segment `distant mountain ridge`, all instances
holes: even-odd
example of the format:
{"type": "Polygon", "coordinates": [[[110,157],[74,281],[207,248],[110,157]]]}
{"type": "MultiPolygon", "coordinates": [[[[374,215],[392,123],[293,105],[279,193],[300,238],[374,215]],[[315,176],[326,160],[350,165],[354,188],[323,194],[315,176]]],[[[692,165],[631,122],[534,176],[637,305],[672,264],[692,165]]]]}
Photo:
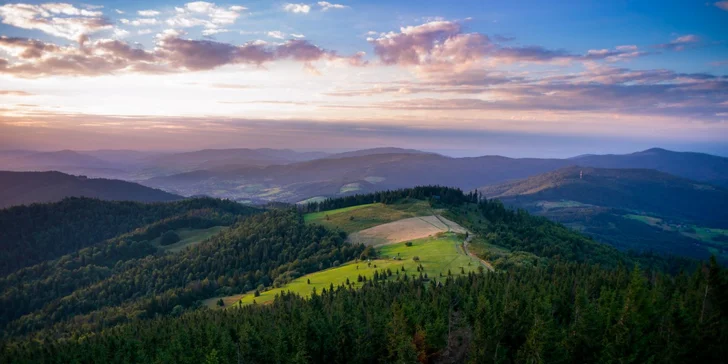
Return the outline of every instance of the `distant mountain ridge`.
{"type": "Polygon", "coordinates": [[[651,169],[694,180],[728,187],[728,158],[703,153],[670,151],[660,148],[652,148],[647,150],[623,155],[588,155],[572,159],[573,164],[601,168],[638,168],[651,169]]]}
{"type": "Polygon", "coordinates": [[[386,154],[422,154],[439,155],[436,153],[432,153],[418,150],[414,149],[408,149],[392,147],[383,147],[379,148],[375,148],[359,150],[334,154],[330,155],[326,157],[331,159],[336,158],[341,158],[358,157],[375,155],[386,154]]]}
{"type": "Polygon", "coordinates": [[[721,261],[728,261],[728,246],[723,242],[728,241],[728,189],[648,169],[612,169],[572,166],[525,179],[478,188],[485,197],[500,199],[505,205],[525,210],[565,224],[622,249],[646,250],[693,257],[702,259],[716,253],[721,261]]]}
{"type": "Polygon", "coordinates": [[[93,179],[65,174],[60,172],[14,172],[0,171],[0,208],[18,205],[59,201],[67,197],[87,197],[117,201],[157,202],[172,201],[183,199],[183,197],[160,190],[125,181],[105,179],[93,179]]]}
{"type": "Polygon", "coordinates": [[[565,200],[606,207],[648,212],[661,216],[677,218],[714,227],[728,228],[728,211],[721,206],[728,206],[728,190],[718,187],[674,176],[658,171],[646,169],[608,169],[573,166],[519,181],[484,187],[479,190],[487,197],[507,200],[512,199],[535,201],[539,200],[554,201],[565,200]]]}
{"type": "Polygon", "coordinates": [[[702,154],[691,154],[687,157],[680,153],[655,149],[627,155],[609,155],[605,156],[589,155],[567,159],[512,158],[497,156],[455,158],[429,153],[393,148],[380,148],[334,155],[309,161],[262,166],[222,166],[205,170],[152,178],[140,182],[147,185],[172,191],[185,195],[213,192],[216,196],[237,199],[296,202],[312,197],[371,192],[375,190],[404,188],[422,184],[433,184],[457,187],[467,190],[511,180],[530,177],[576,164],[605,164],[635,168],[659,167],[664,172],[676,171],[699,180],[720,185],[722,181],[728,181],[728,168],[722,168],[728,159],[702,154]],[[678,159],[687,159],[686,163],[693,167],[675,166],[678,159]],[[663,155],[666,161],[660,162],[663,155]]]}
{"type": "Polygon", "coordinates": [[[22,170],[17,161],[30,160],[29,170],[57,170],[66,173],[132,181],[185,196],[206,195],[243,201],[265,203],[270,201],[297,202],[311,198],[331,197],[387,189],[405,188],[425,184],[435,184],[456,187],[467,190],[534,176],[573,165],[601,168],[641,168],[652,169],[701,182],[728,187],[728,158],[699,153],[674,152],[658,148],[622,155],[599,155],[587,154],[567,159],[545,158],[511,158],[500,156],[489,156],[457,158],[411,149],[383,147],[333,154],[318,152],[298,152],[293,150],[261,148],[208,149],[181,153],[161,153],[107,150],[80,152],[26,153],[21,150],[0,155],[0,169],[22,170]],[[50,161],[64,166],[38,168],[50,161]]]}

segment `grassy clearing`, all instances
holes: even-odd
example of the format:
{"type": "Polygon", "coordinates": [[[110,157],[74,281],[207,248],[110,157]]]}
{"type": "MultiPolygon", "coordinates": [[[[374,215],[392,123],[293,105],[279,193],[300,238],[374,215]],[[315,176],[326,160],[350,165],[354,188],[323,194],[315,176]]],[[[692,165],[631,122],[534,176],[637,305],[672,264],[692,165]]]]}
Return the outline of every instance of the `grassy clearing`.
{"type": "MultiPolygon", "coordinates": [[[[363,261],[347,263],[341,266],[299,277],[283,287],[269,290],[261,293],[259,297],[255,297],[252,292],[242,296],[240,303],[244,305],[254,302],[261,303],[271,302],[280,292],[289,291],[308,297],[314,288],[319,292],[324,288],[328,289],[331,285],[338,286],[346,283],[347,279],[353,287],[359,287],[362,283],[357,281],[359,275],[372,279],[375,271],[391,270],[393,275],[387,279],[396,279],[406,274],[410,277],[419,277],[420,273],[426,274],[428,278],[440,281],[446,279],[448,271],[454,276],[479,270],[480,262],[464,253],[461,246],[465,236],[460,234],[446,233],[438,236],[412,241],[412,246],[407,246],[403,243],[389,245],[378,248],[381,257],[368,263],[363,261]],[[420,264],[423,268],[420,272],[416,270],[420,264]],[[419,257],[419,261],[412,260],[415,256],[419,257]],[[402,260],[394,260],[395,256],[402,260]]],[[[214,298],[213,305],[220,298],[214,298]]],[[[230,296],[230,300],[239,296],[230,296]]],[[[227,308],[230,305],[224,300],[227,308]]]]}
{"type": "Polygon", "coordinates": [[[307,214],[303,217],[307,223],[314,223],[323,225],[329,228],[336,228],[344,231],[348,233],[359,231],[376,226],[403,219],[412,217],[432,215],[432,210],[427,202],[418,200],[406,200],[400,203],[387,205],[379,203],[355,206],[334,210],[307,214]]]}
{"type": "Polygon", "coordinates": [[[297,204],[304,205],[308,204],[309,203],[317,203],[325,201],[327,198],[328,197],[320,196],[316,196],[297,202],[297,204]]]}
{"type": "Polygon", "coordinates": [[[711,242],[715,242],[720,244],[724,246],[728,246],[728,243],[725,241],[720,241],[716,238],[724,237],[728,237],[728,229],[717,229],[701,227],[693,226],[687,231],[681,231],[682,234],[703,241],[711,242]]]}
{"type": "Polygon", "coordinates": [[[593,205],[586,204],[576,201],[564,200],[559,201],[540,201],[535,204],[545,210],[548,210],[560,208],[565,208],[586,207],[590,207],[593,205]]]}
{"type": "Polygon", "coordinates": [[[212,309],[217,308],[223,308],[228,307],[237,303],[242,297],[247,294],[236,294],[238,295],[224,296],[220,296],[203,300],[202,303],[205,306],[212,309]],[[224,305],[223,307],[218,306],[217,303],[220,299],[223,299],[224,305]]]}
{"type": "Polygon", "coordinates": [[[359,183],[350,183],[341,187],[339,193],[342,194],[359,191],[361,188],[359,183]]]}
{"type": "Polygon", "coordinates": [[[153,240],[152,244],[165,252],[174,253],[178,252],[185,248],[199,243],[219,233],[228,227],[225,226],[217,226],[206,229],[192,229],[186,228],[174,230],[179,235],[181,240],[174,244],[163,246],[159,244],[161,237],[153,240]]]}
{"type": "Polygon", "coordinates": [[[728,245],[725,241],[718,240],[728,237],[728,229],[719,229],[696,226],[697,225],[682,225],[669,223],[659,218],[643,215],[624,215],[624,217],[642,222],[655,227],[670,231],[678,232],[686,236],[706,243],[719,244],[722,246],[728,245]]]}
{"type": "Polygon", "coordinates": [[[663,227],[661,226],[662,222],[662,219],[654,217],[644,215],[640,215],[628,214],[629,215],[624,215],[624,217],[642,222],[649,225],[657,227],[663,227]]]}

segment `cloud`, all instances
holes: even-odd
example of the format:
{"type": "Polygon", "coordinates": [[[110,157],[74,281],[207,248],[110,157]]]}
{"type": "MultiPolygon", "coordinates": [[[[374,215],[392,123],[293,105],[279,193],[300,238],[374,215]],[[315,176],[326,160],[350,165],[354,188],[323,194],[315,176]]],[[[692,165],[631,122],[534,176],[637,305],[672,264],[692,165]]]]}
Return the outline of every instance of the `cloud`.
{"type": "Polygon", "coordinates": [[[301,3],[300,4],[288,3],[284,5],[283,9],[288,12],[299,13],[309,13],[311,9],[309,5],[301,3]]]}
{"type": "Polygon", "coordinates": [[[55,45],[36,40],[24,38],[0,36],[0,48],[15,57],[23,59],[29,59],[40,58],[47,52],[53,52],[57,51],[61,48],[55,45]]]}
{"type": "Polygon", "coordinates": [[[325,1],[319,1],[317,4],[320,6],[322,11],[327,11],[331,9],[342,9],[347,8],[349,7],[341,4],[335,4],[325,1]]]}
{"type": "Polygon", "coordinates": [[[130,34],[130,32],[126,30],[118,28],[116,28],[115,30],[114,28],[113,36],[118,39],[120,38],[124,38],[130,34]]]}
{"type": "Polygon", "coordinates": [[[167,24],[173,27],[179,27],[184,28],[202,26],[208,29],[212,29],[227,25],[234,24],[237,20],[247,8],[240,6],[221,7],[209,2],[198,1],[187,3],[181,8],[177,7],[175,16],[166,20],[167,24]]]}
{"type": "Polygon", "coordinates": [[[724,10],[728,11],[728,1],[719,1],[714,3],[715,6],[723,10],[724,10]]]}
{"type": "Polygon", "coordinates": [[[114,9],[114,11],[118,14],[125,14],[125,12],[121,10],[117,9],[114,9]]]}
{"type": "MultiPolygon", "coordinates": [[[[184,39],[181,31],[169,29],[156,36],[154,48],[149,51],[119,40],[105,39],[90,41],[87,37],[80,40],[78,47],[70,46],[63,47],[37,40],[21,38],[0,37],[0,50],[5,51],[15,58],[13,62],[5,59],[0,60],[0,74],[7,74],[27,78],[47,77],[56,75],[93,76],[122,72],[153,73],[183,72],[208,70],[227,65],[246,65],[261,66],[266,63],[284,60],[288,60],[302,63],[307,71],[318,73],[312,63],[321,60],[334,63],[341,63],[353,66],[363,66],[367,64],[363,52],[348,56],[340,56],[335,52],[321,48],[306,40],[300,39],[293,39],[277,44],[264,42],[259,40],[237,45],[209,40],[184,39]]],[[[220,28],[203,29],[203,34],[210,35],[228,30],[220,28]]],[[[128,35],[127,31],[118,34],[119,37],[128,35]]],[[[281,33],[271,32],[276,36],[285,36],[281,33]]]]}
{"type": "Polygon", "coordinates": [[[283,39],[286,37],[285,33],[284,33],[280,31],[270,31],[266,34],[270,37],[278,39],[283,39]]]}
{"type": "Polygon", "coordinates": [[[16,90],[0,90],[0,95],[7,96],[30,96],[34,94],[32,94],[24,91],[16,90]]]}
{"type": "Polygon", "coordinates": [[[159,11],[151,10],[141,10],[137,12],[140,16],[147,17],[154,17],[160,15],[160,13],[159,11]]]}
{"type": "Polygon", "coordinates": [[[618,46],[611,50],[607,49],[589,50],[585,55],[581,57],[584,60],[605,60],[609,62],[615,62],[643,56],[651,54],[650,52],[639,51],[638,47],[634,45],[624,45],[622,46],[618,46]]]}
{"type": "Polygon", "coordinates": [[[77,40],[83,36],[103,30],[112,29],[111,23],[103,16],[103,12],[77,8],[70,4],[58,3],[50,3],[35,5],[18,3],[0,6],[0,18],[4,24],[10,25],[18,28],[39,30],[51,35],[72,40],[77,40]]]}
{"type": "Polygon", "coordinates": [[[201,33],[205,36],[211,36],[217,34],[229,32],[231,30],[220,28],[212,28],[208,29],[204,29],[201,33]]]}
{"type": "Polygon", "coordinates": [[[301,39],[299,38],[305,38],[305,36],[306,35],[293,33],[289,35],[292,37],[297,38],[301,39]]]}
{"type": "Polygon", "coordinates": [[[473,83],[466,85],[454,85],[450,83],[420,83],[384,85],[365,90],[340,91],[329,95],[340,96],[370,96],[382,94],[397,94],[403,97],[416,93],[442,94],[447,93],[474,93],[472,97],[450,98],[435,97],[399,99],[383,102],[340,107],[369,108],[391,110],[467,110],[513,112],[518,111],[530,111],[544,114],[552,112],[586,112],[596,114],[613,114],[663,116],[685,120],[701,120],[707,122],[719,122],[717,114],[728,112],[728,76],[718,76],[700,73],[679,73],[668,70],[633,70],[596,65],[580,73],[540,78],[527,78],[505,74],[499,83],[478,86],[473,83]]]}
{"type": "Polygon", "coordinates": [[[500,43],[506,40],[501,37],[499,42],[494,42],[485,34],[464,32],[461,23],[443,20],[435,20],[420,25],[403,27],[397,32],[382,33],[376,38],[371,37],[367,39],[373,46],[375,53],[382,64],[410,67],[420,76],[428,78],[433,77],[451,77],[474,70],[492,68],[500,64],[527,63],[544,63],[567,64],[571,62],[603,61],[615,62],[651,54],[640,51],[634,46],[623,46],[613,49],[599,49],[591,50],[585,54],[577,54],[561,49],[549,49],[539,46],[506,46],[500,43]]]}
{"type": "Polygon", "coordinates": [[[160,22],[155,18],[141,18],[133,20],[123,18],[119,20],[122,24],[127,25],[131,25],[137,27],[148,26],[152,25],[156,25],[160,22]]]}
{"type": "Polygon", "coordinates": [[[676,51],[682,51],[687,48],[694,47],[701,42],[701,39],[695,35],[690,34],[688,35],[680,36],[668,43],[656,45],[657,48],[676,51]]]}
{"type": "Polygon", "coordinates": [[[460,25],[454,22],[444,21],[437,21],[415,26],[402,27],[399,32],[389,32],[376,39],[369,37],[369,41],[374,47],[374,52],[385,65],[403,65],[408,66],[447,61],[447,59],[440,58],[445,48],[449,49],[447,53],[454,54],[453,44],[471,43],[470,49],[464,49],[465,53],[472,55],[478,54],[481,56],[485,54],[487,39],[478,34],[462,34],[460,25]],[[472,37],[474,41],[467,41],[472,37]]]}
{"type": "Polygon", "coordinates": [[[247,64],[259,65],[274,60],[274,53],[263,44],[251,42],[240,46],[206,40],[189,40],[180,38],[173,34],[162,36],[157,44],[158,51],[166,61],[176,68],[181,68],[194,71],[211,69],[230,64],[247,64]]]}

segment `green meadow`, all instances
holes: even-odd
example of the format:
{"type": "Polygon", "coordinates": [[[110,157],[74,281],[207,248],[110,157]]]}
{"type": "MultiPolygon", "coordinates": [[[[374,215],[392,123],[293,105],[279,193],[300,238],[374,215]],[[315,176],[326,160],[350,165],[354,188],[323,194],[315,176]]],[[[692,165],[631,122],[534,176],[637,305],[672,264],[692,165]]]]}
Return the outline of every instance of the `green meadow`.
{"type": "MultiPolygon", "coordinates": [[[[319,292],[324,288],[328,289],[331,285],[338,286],[347,284],[347,280],[352,287],[359,287],[363,284],[357,280],[359,276],[366,277],[368,281],[373,277],[375,272],[390,270],[393,274],[386,279],[402,279],[405,274],[410,278],[422,276],[439,281],[444,280],[449,274],[456,276],[476,271],[481,264],[478,260],[466,255],[462,249],[464,236],[451,233],[444,233],[437,236],[412,241],[411,247],[404,243],[400,243],[378,247],[379,258],[371,261],[359,261],[349,262],[340,266],[300,277],[281,287],[262,292],[256,298],[253,292],[243,295],[240,300],[240,304],[263,303],[271,302],[275,297],[283,292],[291,292],[304,296],[309,296],[314,289],[319,292]],[[419,257],[415,262],[414,257],[419,257]]],[[[236,298],[241,296],[230,296],[236,298]]]]}
{"type": "Polygon", "coordinates": [[[308,223],[316,223],[331,228],[335,228],[350,233],[362,230],[379,225],[411,217],[432,215],[433,213],[428,203],[420,200],[404,200],[403,202],[392,204],[388,204],[376,203],[349,207],[328,211],[311,213],[304,215],[304,220],[308,223]]]}

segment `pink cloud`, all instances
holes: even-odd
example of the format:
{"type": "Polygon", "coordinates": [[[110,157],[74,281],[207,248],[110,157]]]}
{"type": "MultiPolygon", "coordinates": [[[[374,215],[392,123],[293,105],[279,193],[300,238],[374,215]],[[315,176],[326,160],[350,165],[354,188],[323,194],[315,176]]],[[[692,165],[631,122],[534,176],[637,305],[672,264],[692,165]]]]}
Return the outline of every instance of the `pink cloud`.
{"type": "Polygon", "coordinates": [[[112,25],[103,16],[101,12],[77,8],[70,4],[60,3],[52,3],[36,5],[18,3],[0,6],[0,17],[3,23],[20,28],[39,30],[55,36],[72,40],[77,40],[80,36],[91,34],[103,30],[111,29],[112,25]]]}
{"type": "Polygon", "coordinates": [[[656,47],[669,50],[680,51],[684,50],[689,47],[693,47],[702,41],[698,36],[691,34],[688,35],[680,36],[671,41],[672,42],[657,45],[656,47]]]}

